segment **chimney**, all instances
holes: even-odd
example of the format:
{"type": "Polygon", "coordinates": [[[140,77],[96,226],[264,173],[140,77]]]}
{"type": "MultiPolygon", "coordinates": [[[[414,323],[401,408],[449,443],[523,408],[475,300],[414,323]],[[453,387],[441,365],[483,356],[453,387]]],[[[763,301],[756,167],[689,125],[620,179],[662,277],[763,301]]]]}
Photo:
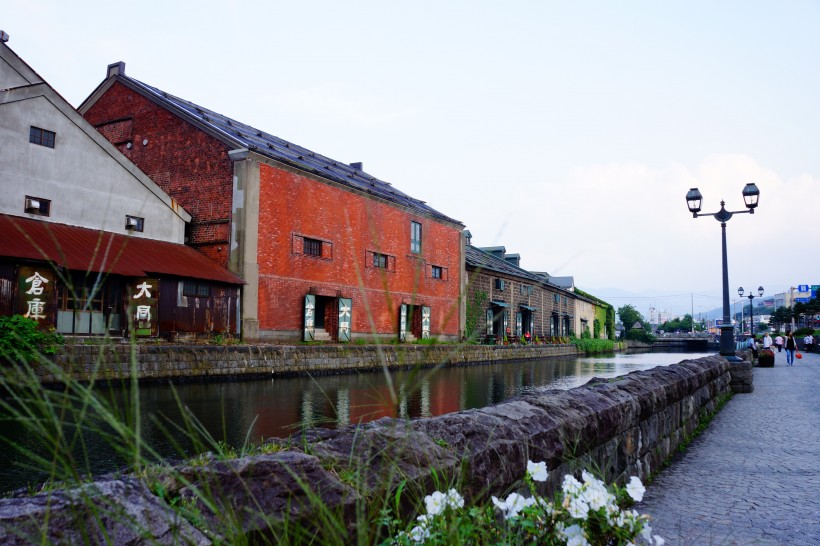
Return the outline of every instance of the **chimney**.
{"type": "Polygon", "coordinates": [[[9,41],[9,35],[4,31],[0,30],[0,42],[5,43],[9,41]]]}
{"type": "Polygon", "coordinates": [[[108,65],[106,79],[118,75],[125,75],[125,63],[121,61],[119,62],[108,65]]]}
{"type": "Polygon", "coordinates": [[[469,246],[471,246],[471,241],[472,235],[470,231],[469,230],[465,230],[464,233],[464,235],[466,239],[466,244],[469,246]]]}
{"type": "Polygon", "coordinates": [[[364,170],[363,169],[363,163],[361,162],[353,162],[355,163],[350,163],[349,166],[355,170],[360,171],[364,170]]]}

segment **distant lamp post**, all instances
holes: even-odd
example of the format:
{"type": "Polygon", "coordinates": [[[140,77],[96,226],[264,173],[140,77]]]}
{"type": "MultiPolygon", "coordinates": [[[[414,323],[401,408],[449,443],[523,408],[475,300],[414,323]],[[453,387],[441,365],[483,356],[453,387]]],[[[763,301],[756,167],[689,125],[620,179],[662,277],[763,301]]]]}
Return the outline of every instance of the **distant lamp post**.
{"type": "Polygon", "coordinates": [[[701,216],[711,216],[721,223],[722,233],[722,272],[723,320],[721,325],[720,354],[731,361],[740,361],[736,354],[730,311],[727,255],[726,242],[726,222],[731,219],[734,214],[747,213],[753,214],[759,202],[760,191],[754,183],[747,183],[742,192],[744,202],[747,210],[730,212],[725,209],[725,202],[721,201],[721,208],[717,213],[705,214],[700,214],[703,198],[701,192],[696,188],[690,189],[686,196],[687,205],[694,218],[701,216]]]}
{"type": "MultiPolygon", "coordinates": [[[[755,296],[751,290],[747,297],[750,301],[750,334],[753,339],[754,337],[753,311],[753,299],[755,296]]],[[[738,294],[741,298],[744,297],[744,291],[743,287],[738,287],[738,294]]],[[[758,294],[761,298],[764,293],[764,289],[761,285],[758,288],[758,294]]]]}

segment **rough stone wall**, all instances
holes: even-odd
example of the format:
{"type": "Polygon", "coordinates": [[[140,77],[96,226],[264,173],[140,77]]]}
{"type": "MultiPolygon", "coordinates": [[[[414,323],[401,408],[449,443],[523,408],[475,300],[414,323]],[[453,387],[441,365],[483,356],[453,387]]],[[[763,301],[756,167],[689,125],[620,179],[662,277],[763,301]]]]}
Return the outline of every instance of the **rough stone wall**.
{"type": "MultiPolygon", "coordinates": [[[[608,481],[623,480],[632,474],[645,478],[661,464],[696,427],[702,413],[714,411],[720,398],[730,392],[730,364],[722,357],[714,356],[639,372],[611,380],[595,380],[580,388],[525,396],[485,408],[411,421],[384,419],[361,426],[335,430],[313,430],[289,441],[280,440],[282,452],[196,466],[179,466],[165,478],[167,491],[198,506],[208,529],[219,529],[220,518],[233,514],[248,535],[265,532],[266,517],[280,517],[285,512],[292,520],[310,521],[317,511],[303,485],[310,484],[322,497],[324,505],[354,518],[356,502],[391,491],[402,480],[427,492],[451,479],[468,499],[501,494],[519,486],[528,460],[548,462],[549,476],[544,493],[558,487],[564,474],[594,469],[608,481]],[[197,490],[211,491],[214,504],[206,505],[195,496],[197,490]],[[339,476],[353,474],[359,477],[354,485],[342,481],[339,476]]],[[[47,538],[67,536],[69,531],[53,526],[44,531],[46,507],[38,499],[46,494],[29,499],[0,499],[0,540],[12,537],[12,530],[47,538]]],[[[165,507],[166,513],[150,516],[143,513],[142,520],[159,522],[157,533],[166,533],[173,514],[165,507]]],[[[63,525],[72,525],[63,505],[57,505],[50,519],[63,525]]],[[[154,530],[150,529],[141,537],[136,530],[131,544],[148,544],[154,530]]],[[[191,543],[198,542],[193,530],[179,529],[191,543]]]]}
{"type": "MultiPolygon", "coordinates": [[[[346,345],[309,346],[303,345],[241,345],[227,346],[193,345],[185,346],[138,344],[133,347],[139,379],[152,380],[169,378],[224,377],[243,377],[285,375],[307,373],[338,373],[349,371],[381,369],[385,365],[389,368],[415,367],[430,367],[442,364],[455,365],[473,363],[536,359],[577,354],[574,345],[519,345],[497,346],[467,345],[404,345],[368,346],[346,345]]],[[[110,344],[106,345],[67,345],[53,358],[56,368],[41,366],[35,369],[41,381],[47,383],[59,382],[59,375],[67,371],[77,380],[130,378],[132,347],[128,344],[110,344]]]]}

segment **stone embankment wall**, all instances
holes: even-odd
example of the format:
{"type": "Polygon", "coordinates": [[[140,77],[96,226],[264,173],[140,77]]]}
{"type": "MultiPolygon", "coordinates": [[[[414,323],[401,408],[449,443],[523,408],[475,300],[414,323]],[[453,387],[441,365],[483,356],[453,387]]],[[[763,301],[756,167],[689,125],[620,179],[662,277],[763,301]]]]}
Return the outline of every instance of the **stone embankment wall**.
{"type": "MultiPolygon", "coordinates": [[[[484,408],[411,421],[384,419],[361,426],[334,430],[312,430],[289,441],[279,440],[280,452],[195,466],[177,465],[158,478],[168,495],[198,509],[205,527],[212,531],[234,518],[250,538],[265,533],[271,518],[288,517],[290,521],[319,522],[314,496],[305,492],[306,486],[321,497],[323,505],[354,519],[357,505],[370,502],[395,488],[401,479],[424,494],[451,482],[469,499],[502,494],[519,486],[528,460],[546,461],[549,469],[548,487],[554,489],[565,474],[588,468],[601,473],[608,482],[636,475],[646,479],[695,430],[702,415],[714,411],[721,397],[731,392],[730,364],[722,357],[714,356],[632,373],[617,379],[595,380],[580,388],[529,395],[484,408]],[[212,503],[204,503],[195,492],[208,491],[212,503]]],[[[16,544],[13,533],[41,538],[102,537],[101,526],[123,543],[147,545],[154,536],[158,543],[168,543],[168,536],[181,543],[208,544],[211,539],[163,505],[137,478],[110,478],[80,491],[54,492],[26,498],[0,500],[0,542],[16,544]],[[119,518],[95,518],[79,499],[113,514],[119,518]]]]}
{"type": "Polygon", "coordinates": [[[336,345],[230,345],[226,346],[206,345],[186,345],[122,344],[113,343],[102,345],[66,345],[53,359],[57,369],[42,366],[37,369],[40,380],[46,383],[59,382],[60,371],[69,372],[76,380],[105,379],[117,380],[130,378],[132,348],[138,379],[157,380],[169,378],[227,378],[284,376],[307,373],[318,374],[381,369],[385,364],[389,369],[420,366],[425,367],[546,358],[560,356],[575,356],[577,352],[574,345],[511,345],[491,346],[462,344],[458,345],[388,345],[380,346],[336,345]]]}

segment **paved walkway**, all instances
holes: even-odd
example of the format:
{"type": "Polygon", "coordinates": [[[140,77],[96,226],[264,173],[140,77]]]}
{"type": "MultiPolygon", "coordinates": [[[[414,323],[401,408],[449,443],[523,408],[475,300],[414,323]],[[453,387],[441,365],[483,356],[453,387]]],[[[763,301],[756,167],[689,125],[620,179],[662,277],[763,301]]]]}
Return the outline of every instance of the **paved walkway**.
{"type": "Polygon", "coordinates": [[[806,354],[791,367],[786,367],[785,352],[775,352],[775,368],[754,368],[754,393],[735,395],[701,436],[694,440],[682,457],[661,473],[647,490],[644,500],[636,506],[639,512],[651,514],[653,532],[665,538],[667,545],[820,545],[820,354],[806,354]]]}

